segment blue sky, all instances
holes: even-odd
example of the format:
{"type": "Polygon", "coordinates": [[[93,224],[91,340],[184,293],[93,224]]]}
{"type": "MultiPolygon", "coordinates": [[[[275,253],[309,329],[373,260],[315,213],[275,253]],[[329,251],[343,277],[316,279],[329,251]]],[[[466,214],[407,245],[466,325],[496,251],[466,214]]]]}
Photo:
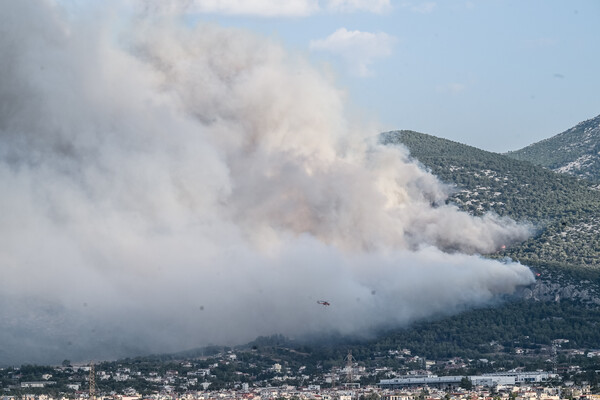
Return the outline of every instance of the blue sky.
{"type": "Polygon", "coordinates": [[[306,0],[275,1],[265,0],[192,0],[186,10],[191,21],[212,21],[222,25],[245,28],[276,39],[293,51],[304,53],[317,65],[333,71],[338,87],[347,91],[350,104],[381,124],[383,129],[412,129],[498,152],[516,149],[558,133],[581,121],[600,114],[600,80],[596,74],[600,69],[600,1],[569,1],[476,0],[468,1],[306,0]]]}

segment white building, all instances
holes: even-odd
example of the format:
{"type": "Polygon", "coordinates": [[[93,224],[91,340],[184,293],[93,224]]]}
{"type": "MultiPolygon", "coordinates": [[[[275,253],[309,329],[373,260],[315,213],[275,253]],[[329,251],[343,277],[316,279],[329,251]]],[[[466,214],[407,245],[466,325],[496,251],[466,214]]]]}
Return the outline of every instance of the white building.
{"type": "MultiPolygon", "coordinates": [[[[476,376],[467,376],[473,385],[480,386],[512,385],[526,383],[540,383],[556,377],[558,375],[547,372],[505,372],[501,373],[495,373],[476,376]]],[[[391,379],[381,380],[379,386],[383,388],[397,388],[413,386],[426,386],[442,388],[454,388],[459,386],[464,376],[440,376],[433,375],[429,376],[403,376],[391,379]]]]}

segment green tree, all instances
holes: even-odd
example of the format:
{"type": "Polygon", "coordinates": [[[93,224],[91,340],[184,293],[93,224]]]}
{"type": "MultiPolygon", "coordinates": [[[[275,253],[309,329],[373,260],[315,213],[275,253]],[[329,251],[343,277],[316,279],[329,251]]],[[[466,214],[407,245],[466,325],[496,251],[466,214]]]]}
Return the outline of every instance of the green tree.
{"type": "Polygon", "coordinates": [[[466,376],[462,378],[460,383],[460,387],[466,390],[471,390],[472,388],[472,384],[471,380],[467,377],[466,376]]]}

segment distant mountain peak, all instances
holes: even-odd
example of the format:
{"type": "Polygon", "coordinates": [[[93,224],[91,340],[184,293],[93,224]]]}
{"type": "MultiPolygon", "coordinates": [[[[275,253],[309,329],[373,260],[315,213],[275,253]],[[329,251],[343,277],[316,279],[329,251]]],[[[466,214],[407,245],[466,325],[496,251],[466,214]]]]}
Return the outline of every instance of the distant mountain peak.
{"type": "Polygon", "coordinates": [[[509,157],[534,163],[561,173],[565,173],[596,182],[600,181],[600,115],[579,123],[575,126],[561,133],[525,147],[519,150],[506,153],[509,157]]]}

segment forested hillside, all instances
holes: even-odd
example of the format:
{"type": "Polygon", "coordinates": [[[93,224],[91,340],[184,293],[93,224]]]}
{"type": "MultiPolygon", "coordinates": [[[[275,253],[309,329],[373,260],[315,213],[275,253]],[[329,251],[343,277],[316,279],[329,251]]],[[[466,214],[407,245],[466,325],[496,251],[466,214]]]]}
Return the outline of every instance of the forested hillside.
{"type": "Polygon", "coordinates": [[[555,171],[569,174],[596,182],[600,182],[600,116],[584,121],[569,130],[516,151],[505,153],[510,157],[518,160],[522,160],[546,167],[555,171]]]}
{"type": "Polygon", "coordinates": [[[553,263],[567,267],[578,266],[600,268],[600,191],[593,184],[564,174],[560,174],[530,163],[432,136],[411,131],[394,131],[381,134],[381,142],[387,145],[402,144],[408,147],[412,156],[424,165],[442,180],[456,188],[448,201],[473,214],[478,215],[490,211],[522,221],[532,222],[536,228],[536,234],[526,242],[505,250],[498,256],[509,256],[526,264],[553,263]]]}
{"type": "MultiPolygon", "coordinates": [[[[381,134],[381,142],[387,145],[406,145],[412,156],[454,189],[447,201],[476,216],[490,211],[522,221],[533,222],[538,232],[528,241],[487,257],[511,257],[531,267],[537,276],[536,283],[507,298],[495,299],[493,303],[452,316],[442,315],[405,327],[376,332],[370,337],[350,337],[333,334],[292,339],[278,335],[257,338],[254,342],[232,348],[214,346],[167,355],[152,356],[118,361],[118,367],[129,365],[138,369],[152,366],[165,371],[183,365],[173,360],[195,359],[208,369],[212,362],[205,357],[235,351],[237,361],[212,364],[210,381],[213,388],[219,388],[240,379],[233,366],[248,363],[248,370],[242,370],[243,379],[261,379],[274,375],[271,366],[276,362],[288,370],[302,370],[306,374],[317,374],[346,364],[345,358],[350,350],[358,365],[392,369],[398,373],[423,368],[426,360],[446,360],[437,363],[429,370],[439,374],[463,375],[520,368],[528,370],[561,368],[565,370],[575,363],[586,373],[565,377],[597,383],[600,377],[595,371],[600,368],[600,359],[585,356],[590,349],[600,349],[600,192],[591,183],[529,163],[428,135],[410,131],[395,131],[381,134]],[[450,359],[460,357],[456,364],[450,359]]],[[[386,376],[383,371],[381,375],[361,378],[361,384],[373,384],[386,376]]]]}

